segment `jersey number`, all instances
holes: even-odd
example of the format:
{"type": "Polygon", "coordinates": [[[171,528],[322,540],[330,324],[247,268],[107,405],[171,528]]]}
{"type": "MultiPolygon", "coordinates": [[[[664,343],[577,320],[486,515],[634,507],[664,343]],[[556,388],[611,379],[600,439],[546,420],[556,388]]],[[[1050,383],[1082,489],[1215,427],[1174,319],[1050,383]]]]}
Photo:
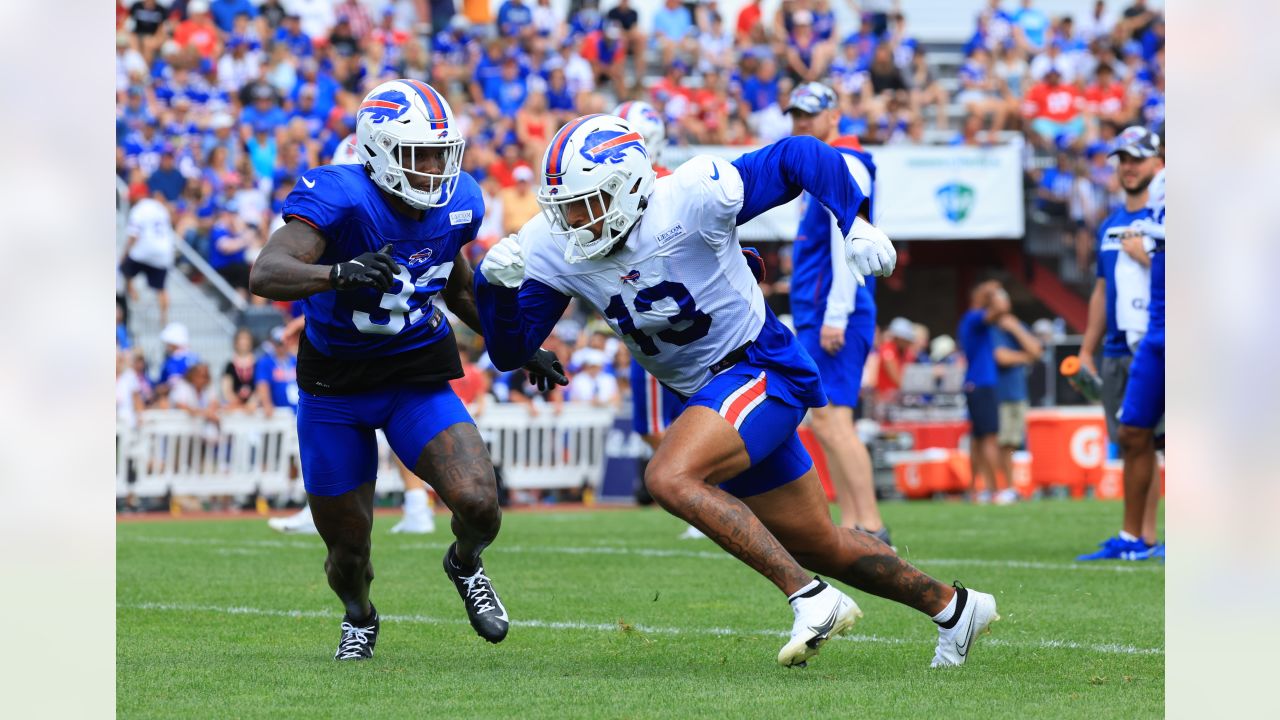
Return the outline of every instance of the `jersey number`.
{"type": "MultiPolygon", "coordinates": [[[[662,330],[656,333],[657,338],[667,343],[678,346],[687,345],[706,336],[712,325],[712,317],[697,309],[695,301],[684,284],[671,281],[664,281],[640,291],[636,296],[634,303],[635,310],[640,313],[649,312],[655,302],[665,299],[672,299],[677,305],[680,311],[667,319],[673,326],[685,322],[690,323],[682,329],[671,328],[662,330]]],[[[623,333],[631,337],[646,355],[657,355],[660,351],[652,337],[637,328],[621,295],[614,295],[605,311],[606,316],[616,321],[623,333]]]]}
{"type": "MultiPolygon", "coordinates": [[[[353,311],[353,324],[360,332],[368,334],[395,335],[424,316],[424,307],[428,307],[431,295],[443,288],[447,282],[445,278],[433,278],[425,287],[428,291],[418,308],[411,308],[410,301],[416,291],[424,288],[416,287],[408,269],[403,265],[399,265],[399,273],[393,278],[401,283],[400,291],[384,293],[378,306],[387,312],[386,322],[375,321],[371,313],[360,311],[353,311]]],[[[444,271],[446,276],[453,263],[448,263],[444,271]]]]}

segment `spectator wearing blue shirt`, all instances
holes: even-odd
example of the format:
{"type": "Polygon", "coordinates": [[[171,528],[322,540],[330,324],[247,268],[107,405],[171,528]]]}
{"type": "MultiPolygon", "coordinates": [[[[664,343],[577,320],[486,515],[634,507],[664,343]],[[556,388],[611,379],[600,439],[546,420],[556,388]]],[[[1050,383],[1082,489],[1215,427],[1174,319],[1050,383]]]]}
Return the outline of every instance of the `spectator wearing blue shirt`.
{"type": "Polygon", "coordinates": [[[234,28],[236,15],[244,15],[251,19],[257,16],[258,12],[253,3],[248,0],[214,0],[210,4],[210,10],[214,20],[219,29],[225,33],[230,33],[234,28]]]}
{"type": "Polygon", "coordinates": [[[498,93],[498,86],[502,80],[502,73],[504,46],[500,38],[489,41],[484,54],[477,63],[473,73],[472,81],[469,89],[472,102],[481,106],[487,98],[496,97],[498,93]]]}
{"type": "Polygon", "coordinates": [[[249,244],[249,235],[233,211],[224,209],[210,231],[208,260],[210,264],[230,285],[247,294],[249,272],[249,266],[245,254],[249,244]]]}
{"type": "Polygon", "coordinates": [[[974,501],[985,501],[987,496],[996,486],[996,470],[1000,464],[997,436],[999,429],[999,415],[997,393],[998,375],[994,349],[994,335],[992,328],[1000,314],[995,301],[997,291],[1003,290],[997,281],[986,281],[975,287],[971,294],[971,308],[960,320],[957,336],[967,362],[964,390],[971,428],[970,461],[974,485],[980,476],[984,479],[986,491],[983,495],[974,494],[974,501]]]}
{"type": "Polygon", "coordinates": [[[1053,217],[1066,218],[1074,176],[1071,170],[1071,158],[1066,152],[1058,152],[1056,164],[1043,170],[1036,191],[1036,205],[1039,210],[1053,217]]]}
{"type": "Polygon", "coordinates": [[[284,43],[289,49],[291,54],[297,57],[310,57],[313,53],[312,39],[302,31],[299,17],[295,14],[286,14],[275,34],[274,39],[276,43],[284,43]]]}
{"type": "Polygon", "coordinates": [[[327,119],[327,112],[320,109],[317,105],[317,90],[315,85],[311,84],[300,85],[294,110],[288,115],[288,119],[291,123],[294,118],[302,118],[306,124],[309,136],[313,138],[319,137],[327,119]]]}
{"type": "Polygon", "coordinates": [[[161,150],[159,166],[147,179],[148,188],[152,193],[160,192],[168,202],[176,202],[181,196],[186,187],[187,179],[175,168],[174,148],[166,145],[161,150]]]}
{"type": "Polygon", "coordinates": [[[779,94],[778,82],[779,78],[776,62],[771,58],[766,57],[759,60],[756,72],[742,81],[742,97],[753,113],[763,110],[776,102],[779,94]]]}
{"type": "Polygon", "coordinates": [[[264,353],[259,359],[255,368],[254,379],[257,396],[266,416],[270,418],[275,408],[289,408],[296,413],[299,395],[297,383],[296,332],[292,338],[286,335],[285,328],[281,326],[272,330],[271,352],[264,353]]]}
{"type": "Polygon", "coordinates": [[[494,95],[486,98],[496,105],[499,115],[505,117],[513,117],[523,104],[528,94],[527,83],[520,74],[518,62],[512,57],[506,57],[503,62],[499,81],[494,87],[494,95]]]}
{"type": "Polygon", "coordinates": [[[670,67],[677,51],[683,47],[689,46],[694,28],[693,19],[687,7],[678,0],[667,0],[662,8],[654,14],[651,41],[651,47],[660,48],[662,67],[670,67]]]}
{"type": "Polygon", "coordinates": [[[997,493],[994,499],[997,504],[1009,504],[1017,500],[1017,495],[1012,486],[1013,453],[1025,446],[1029,403],[1027,380],[1028,366],[1038,361],[1043,353],[1043,344],[1012,314],[1008,294],[1002,289],[996,292],[993,299],[996,308],[1001,314],[994,328],[994,355],[997,365],[997,395],[999,422],[997,441],[1000,451],[1003,476],[1008,485],[997,493]]]}
{"type": "Polygon", "coordinates": [[[253,134],[246,142],[246,146],[252,166],[258,178],[269,178],[273,176],[278,152],[277,141],[271,125],[265,121],[258,121],[253,127],[253,134]]]}
{"type": "Polygon", "coordinates": [[[502,37],[515,38],[523,38],[533,33],[533,16],[532,9],[521,0],[506,0],[499,9],[497,21],[499,31],[502,37]]]}
{"type": "Polygon", "coordinates": [[[184,324],[177,322],[170,322],[161,332],[159,338],[164,345],[164,356],[155,386],[165,385],[170,382],[173,377],[182,378],[190,367],[198,363],[198,357],[188,349],[190,338],[189,331],[184,324]]]}
{"type": "Polygon", "coordinates": [[[315,59],[305,59],[300,63],[297,81],[291,93],[291,100],[297,103],[303,89],[309,86],[315,89],[314,112],[325,117],[335,106],[340,85],[333,75],[315,59]]]}
{"type": "Polygon", "coordinates": [[[269,86],[262,84],[255,87],[252,92],[252,104],[242,109],[240,120],[242,126],[256,130],[260,126],[265,126],[269,131],[285,124],[288,119],[283,110],[276,105],[274,93],[269,86]]]}
{"type": "Polygon", "coordinates": [[[1022,8],[1013,17],[1013,22],[1020,28],[1027,43],[1034,51],[1038,52],[1044,48],[1050,24],[1048,16],[1043,12],[1032,7],[1034,0],[1022,0],[1022,8]]]}

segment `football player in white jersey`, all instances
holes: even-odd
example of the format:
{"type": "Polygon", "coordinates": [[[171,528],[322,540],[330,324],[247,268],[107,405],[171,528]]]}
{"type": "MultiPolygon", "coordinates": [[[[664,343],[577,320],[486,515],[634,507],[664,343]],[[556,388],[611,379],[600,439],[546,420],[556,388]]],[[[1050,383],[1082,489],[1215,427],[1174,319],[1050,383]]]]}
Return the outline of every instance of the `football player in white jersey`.
{"type": "Polygon", "coordinates": [[[704,156],[693,158],[666,178],[656,179],[641,134],[619,117],[592,114],[572,121],[556,132],[544,157],[538,199],[544,212],[492,248],[476,276],[477,299],[490,357],[499,370],[518,367],[537,350],[573,297],[601,313],[648,372],[685,399],[685,408],[666,433],[646,471],[645,482],[655,500],[773,582],[788,597],[795,615],[791,636],[777,656],[783,666],[803,665],[830,636],[847,631],[862,612],[849,596],[806,572],[806,568],[923,611],[940,626],[933,666],[963,664],[974,636],[998,618],[993,596],[938,582],[896,556],[888,546],[868,534],[836,527],[811,461],[795,432],[807,409],[827,404],[815,363],[770,311],[739,247],[736,226],[807,191],[834,213],[846,238],[845,254],[858,279],[891,273],[897,256],[886,236],[857,215],[865,200],[838,151],[812,137],[792,137],[730,161],[704,156]]]}

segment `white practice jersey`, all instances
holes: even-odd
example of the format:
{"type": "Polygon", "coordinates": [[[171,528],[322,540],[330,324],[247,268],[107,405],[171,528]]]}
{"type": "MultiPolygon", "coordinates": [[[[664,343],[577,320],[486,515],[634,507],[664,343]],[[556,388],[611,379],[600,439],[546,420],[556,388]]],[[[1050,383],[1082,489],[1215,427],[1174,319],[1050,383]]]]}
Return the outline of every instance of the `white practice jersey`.
{"type": "Polygon", "coordinates": [[[526,279],[534,279],[597,310],[629,348],[634,358],[650,373],[676,392],[691,396],[712,379],[711,366],[760,335],[766,316],[764,297],[744,257],[738,239],[736,218],[744,203],[744,181],[730,161],[700,155],[683,164],[669,176],[657,179],[646,209],[637,227],[627,236],[624,246],[606,257],[571,264],[564,259],[564,241],[552,235],[548,220],[541,213],[522,228],[518,236],[526,258],[526,279]]]}

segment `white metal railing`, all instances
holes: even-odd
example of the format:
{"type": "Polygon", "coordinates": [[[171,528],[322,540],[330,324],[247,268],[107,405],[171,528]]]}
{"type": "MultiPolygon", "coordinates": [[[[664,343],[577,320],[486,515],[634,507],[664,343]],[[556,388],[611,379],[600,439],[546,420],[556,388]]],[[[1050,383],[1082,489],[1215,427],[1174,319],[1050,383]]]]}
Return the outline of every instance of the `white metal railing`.
{"type": "MultiPolygon", "coordinates": [[[[271,418],[247,414],[228,414],[216,424],[173,410],[144,411],[137,426],[117,425],[116,496],[161,497],[171,493],[198,497],[220,495],[281,495],[293,492],[291,476],[296,477],[298,451],[296,421],[289,410],[277,410],[271,418]]],[[[606,438],[614,420],[612,410],[568,405],[557,415],[547,410],[533,418],[524,406],[491,405],[477,421],[495,464],[502,469],[505,484],[511,489],[600,487],[604,471],[606,438]]],[[[376,490],[381,493],[403,490],[403,484],[385,439],[379,432],[379,467],[376,490]]]]}

